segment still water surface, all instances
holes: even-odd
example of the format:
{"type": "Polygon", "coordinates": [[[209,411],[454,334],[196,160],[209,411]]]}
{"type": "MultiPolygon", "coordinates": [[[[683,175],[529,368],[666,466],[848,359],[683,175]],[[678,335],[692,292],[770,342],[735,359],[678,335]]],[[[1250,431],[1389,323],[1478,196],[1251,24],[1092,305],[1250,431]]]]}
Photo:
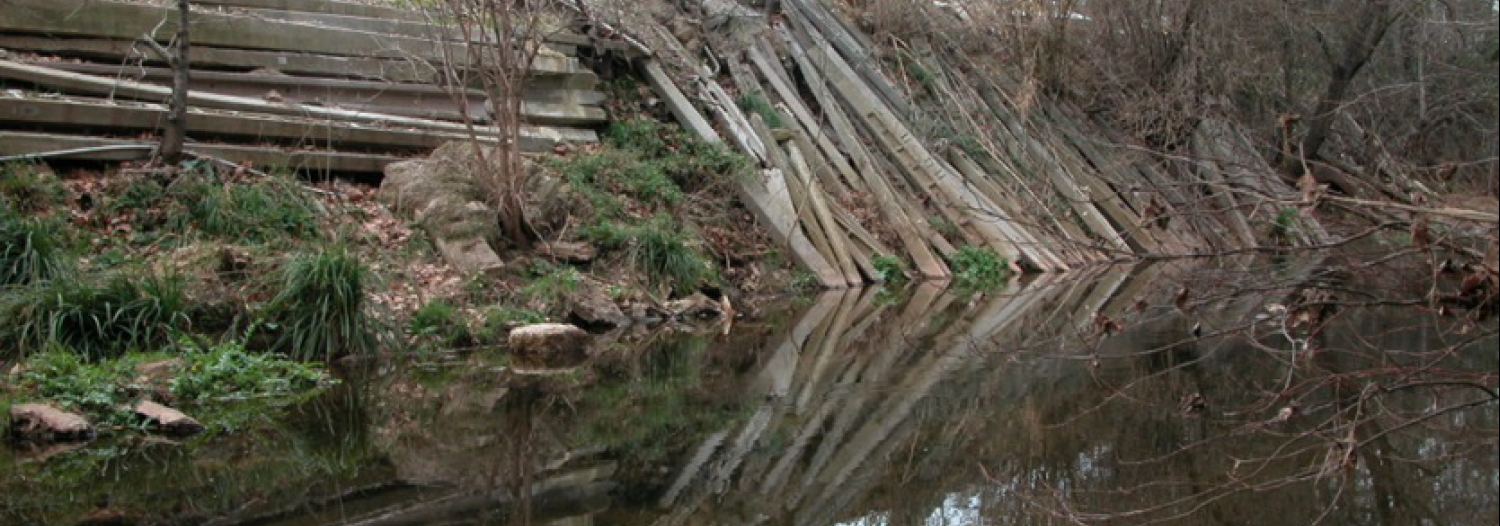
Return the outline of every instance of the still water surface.
{"type": "Polygon", "coordinates": [[[187,446],[163,442],[97,443],[44,458],[0,448],[0,524],[78,524],[93,518],[146,524],[291,525],[544,524],[563,525],[1378,524],[1497,524],[1498,468],[1495,322],[1474,324],[1431,318],[1418,309],[1365,305],[1355,285],[1327,280],[1315,265],[1284,265],[1250,270],[1159,265],[1076,276],[1045,276],[979,295],[927,286],[839,292],[763,307],[759,316],[708,330],[624,335],[586,370],[544,379],[509,377],[500,356],[482,352],[367,365],[344,372],[344,385],[299,407],[277,425],[187,446]],[[1341,305],[1305,319],[1309,297],[1341,305]]]}

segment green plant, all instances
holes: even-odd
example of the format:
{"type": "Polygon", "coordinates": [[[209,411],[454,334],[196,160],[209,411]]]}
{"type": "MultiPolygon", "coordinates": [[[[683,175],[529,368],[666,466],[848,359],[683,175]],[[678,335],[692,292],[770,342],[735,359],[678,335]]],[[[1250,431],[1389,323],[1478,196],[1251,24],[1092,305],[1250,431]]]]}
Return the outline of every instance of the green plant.
{"type": "Polygon", "coordinates": [[[771,128],[780,128],[783,124],[775,108],[764,98],[758,94],[750,93],[746,93],[739,98],[737,102],[739,106],[742,110],[752,112],[761,116],[765,124],[771,128]]]}
{"type": "Polygon", "coordinates": [[[992,288],[1000,284],[1008,277],[1009,268],[1005,260],[986,247],[965,246],[956,250],[950,259],[950,265],[953,272],[955,281],[962,287],[978,289],[985,289],[992,288]]]}
{"type": "Polygon", "coordinates": [[[282,333],[278,347],[294,358],[301,360],[329,360],[346,354],[362,352],[374,347],[372,323],[365,311],[365,287],[370,273],[353,253],[341,245],[312,253],[304,253],[294,256],[284,268],[280,290],[267,307],[267,319],[275,321],[282,333]]]}
{"type": "Polygon", "coordinates": [[[127,215],[138,232],[148,233],[160,230],[180,234],[196,233],[241,244],[261,244],[287,238],[302,239],[314,237],[317,233],[318,204],[289,177],[280,175],[245,181],[223,181],[211,170],[191,170],[166,188],[148,178],[132,181],[105,206],[109,215],[127,215]]]}
{"type": "Polygon", "coordinates": [[[469,344],[473,339],[466,324],[457,309],[443,299],[429,301],[414,312],[408,324],[408,329],[414,338],[432,343],[443,348],[450,348],[469,344]]]}
{"type": "Polygon", "coordinates": [[[886,254],[882,254],[871,259],[871,264],[886,282],[897,282],[904,281],[906,277],[903,264],[899,258],[895,256],[886,254]]]}
{"type": "Polygon", "coordinates": [[[186,308],[188,304],[184,279],[179,276],[148,276],[138,283],[119,274],[99,284],[92,280],[52,280],[19,289],[0,303],[0,345],[13,345],[21,354],[55,346],[71,350],[90,360],[117,356],[130,349],[149,349],[167,345],[170,332],[187,324],[186,308]]]}
{"type": "Polygon", "coordinates": [[[123,382],[133,370],[133,362],[126,360],[114,360],[95,363],[88,363],[76,353],[60,346],[53,345],[46,350],[28,358],[22,380],[31,393],[40,398],[52,401],[66,409],[75,410],[97,415],[106,415],[114,412],[124,403],[126,396],[123,382]]]}
{"type": "Polygon", "coordinates": [[[67,197],[67,192],[62,182],[48,171],[32,164],[14,162],[0,165],[0,208],[14,210],[23,215],[43,212],[63,204],[67,197]]]}
{"type": "Polygon", "coordinates": [[[1272,239],[1282,243],[1289,243],[1296,234],[1300,231],[1301,225],[1299,217],[1299,211],[1295,208],[1283,208],[1276,216],[1273,221],[1271,233],[1272,239]]]}
{"type": "Polygon", "coordinates": [[[70,275],[72,269],[65,254],[66,233],[61,221],[45,218],[23,218],[7,209],[0,209],[0,287],[29,284],[70,275]]]}
{"type": "Polygon", "coordinates": [[[822,288],[815,274],[805,270],[798,270],[793,274],[791,283],[789,285],[789,291],[795,293],[804,294],[814,292],[822,288]]]}
{"type": "Polygon", "coordinates": [[[298,394],[314,389],[329,380],[326,374],[313,366],[296,362],[274,354],[249,352],[241,339],[230,339],[207,348],[199,348],[181,355],[183,362],[176,375],[169,383],[172,394],[182,400],[195,401],[243,399],[255,397],[271,397],[298,394]]]}

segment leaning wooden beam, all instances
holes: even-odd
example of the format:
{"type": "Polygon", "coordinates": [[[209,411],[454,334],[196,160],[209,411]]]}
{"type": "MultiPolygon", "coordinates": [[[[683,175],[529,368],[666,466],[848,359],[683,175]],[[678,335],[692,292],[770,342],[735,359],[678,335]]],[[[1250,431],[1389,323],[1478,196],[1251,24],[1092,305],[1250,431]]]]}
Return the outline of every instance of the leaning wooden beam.
{"type": "MultiPolygon", "coordinates": [[[[1013,223],[1008,221],[999,225],[1016,242],[1018,249],[1027,254],[1027,258],[1042,271],[1051,272],[1068,270],[1068,266],[1030,233],[1028,229],[1016,228],[1013,223]]],[[[1006,198],[978,166],[961,151],[954,149],[950,153],[953,165],[965,178],[968,183],[974,185],[977,190],[984,193],[1001,208],[1000,213],[1014,217],[1014,211],[1002,204],[1006,198]]]]}
{"type": "Polygon", "coordinates": [[[779,197],[784,192],[791,209],[787,211],[794,218],[793,228],[805,234],[822,258],[840,274],[840,281],[847,285],[848,277],[843,271],[845,265],[832,248],[832,242],[826,232],[819,224],[809,196],[809,191],[793,166],[789,157],[775,140],[771,131],[758,114],[752,114],[749,120],[751,127],[757,134],[762,142],[768,145],[768,166],[783,178],[768,180],[768,186],[773,196],[779,197]]]}
{"type": "Polygon", "coordinates": [[[931,231],[920,214],[909,214],[905,203],[879,174],[869,153],[864,147],[852,123],[842,111],[838,103],[801,46],[784,28],[780,34],[791,49],[793,56],[833,131],[834,135],[844,147],[843,152],[848,154],[865,189],[873,195],[882,213],[897,235],[914,264],[918,273],[924,277],[934,279],[944,279],[952,276],[947,267],[929,248],[922,235],[921,231],[931,231]]]}
{"type": "MultiPolygon", "coordinates": [[[[789,75],[780,67],[780,63],[768,58],[764,51],[751,47],[745,51],[751,60],[760,70],[772,87],[785,103],[791,113],[809,137],[816,143],[822,154],[848,185],[857,185],[860,178],[825,132],[822,124],[802,101],[800,95],[789,82],[789,75]]],[[[765,48],[770,46],[763,38],[760,47],[765,48]]]]}
{"type": "Polygon", "coordinates": [[[873,48],[869,43],[860,41],[858,34],[847,29],[836,15],[827,10],[816,0],[789,0],[783,4],[783,9],[789,16],[797,16],[811,24],[851,63],[855,65],[855,71],[878,93],[879,98],[901,115],[908,116],[912,113],[905,96],[895,88],[893,84],[879,68],[879,60],[868,51],[873,48]]]}
{"type": "MultiPolygon", "coordinates": [[[[455,123],[295,104],[274,104],[256,99],[190,91],[188,95],[189,106],[228,110],[367,123],[442,131],[467,135],[471,130],[466,126],[455,123]]],[[[172,90],[168,88],[124,80],[116,80],[67,72],[0,59],[0,77],[75,93],[126,98],[153,102],[167,100],[172,90]]],[[[598,139],[592,130],[577,130],[561,132],[556,128],[522,126],[522,133],[540,138],[548,138],[561,142],[583,139],[590,141],[598,139]]],[[[497,133],[490,128],[476,127],[473,131],[482,136],[493,136],[497,133]]]]}
{"type": "MultiPolygon", "coordinates": [[[[380,173],[387,164],[403,159],[397,156],[307,150],[197,143],[189,143],[184,147],[187,151],[221,158],[237,163],[249,163],[256,166],[283,167],[306,173],[351,172],[380,173]]],[[[68,158],[87,160],[115,161],[136,160],[148,157],[156,143],[151,141],[83,137],[37,133],[0,131],[0,155],[8,156],[34,154],[53,150],[94,148],[112,146],[140,146],[139,150],[111,150],[94,153],[81,152],[68,158]]]]}
{"type": "MultiPolygon", "coordinates": [[[[753,178],[749,177],[738,180],[735,186],[743,202],[768,229],[774,239],[781,245],[787,247],[796,262],[813,273],[821,285],[827,288],[840,288],[843,283],[842,275],[836,271],[824,260],[800,229],[795,228],[795,214],[787,211],[768,189],[766,181],[776,181],[784,176],[774,170],[766,170],[753,178]]],[[[682,125],[701,139],[716,144],[722,144],[723,140],[692,104],[655,60],[646,60],[641,69],[650,83],[682,125]]],[[[747,139],[735,137],[736,142],[743,145],[747,139]]]]}
{"type": "Polygon", "coordinates": [[[794,141],[786,145],[789,161],[795,174],[806,191],[811,209],[817,221],[816,225],[806,225],[810,228],[821,228],[828,239],[833,258],[842,269],[846,282],[851,286],[858,286],[864,282],[851,254],[850,242],[837,222],[818,182],[814,177],[800,149],[794,141]]]}
{"type": "Polygon", "coordinates": [[[1054,189],[1063,196],[1079,217],[1092,231],[1106,242],[1108,248],[1121,252],[1130,253],[1131,248],[1097,208],[1075,181],[1068,177],[1039,143],[1031,139],[1023,126],[1017,121],[1010,105],[998,99],[998,94],[990,90],[983,90],[980,95],[990,107],[990,111],[1010,134],[1037,163],[1035,168],[1046,176],[1051,182],[1054,189]]]}
{"type": "Polygon", "coordinates": [[[1010,239],[1006,237],[997,224],[1006,220],[995,213],[999,209],[978,193],[964,190],[960,184],[961,178],[931,155],[920,142],[891,110],[879,102],[846,62],[829,48],[828,44],[810,28],[804,28],[812,43],[807,49],[815,64],[822,67],[824,75],[854,111],[861,122],[870,127],[877,141],[898,165],[936,199],[946,200],[949,206],[966,210],[974,228],[984,239],[989,246],[1015,264],[1021,256],[1010,239]]]}

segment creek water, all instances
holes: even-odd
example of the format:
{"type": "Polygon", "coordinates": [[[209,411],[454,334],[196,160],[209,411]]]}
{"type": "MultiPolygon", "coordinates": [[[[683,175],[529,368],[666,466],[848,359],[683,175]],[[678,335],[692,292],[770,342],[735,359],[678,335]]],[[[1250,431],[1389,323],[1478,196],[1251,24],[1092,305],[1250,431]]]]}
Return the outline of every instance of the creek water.
{"type": "Polygon", "coordinates": [[[246,525],[551,524],[555,525],[1384,524],[1496,524],[1500,508],[1497,433],[1495,322],[1441,318],[1419,308],[1371,300],[1367,284],[1308,263],[1212,263],[1192,266],[1163,264],[1078,275],[1030,278],[995,291],[966,293],[929,285],[834,292],[757,307],[755,316],[696,331],[658,330],[609,336],[591,367],[549,377],[516,379],[498,353],[477,352],[370,363],[342,372],[345,382],[269,425],[186,445],[142,439],[45,453],[0,452],[0,524],[127,523],[246,525]]]}

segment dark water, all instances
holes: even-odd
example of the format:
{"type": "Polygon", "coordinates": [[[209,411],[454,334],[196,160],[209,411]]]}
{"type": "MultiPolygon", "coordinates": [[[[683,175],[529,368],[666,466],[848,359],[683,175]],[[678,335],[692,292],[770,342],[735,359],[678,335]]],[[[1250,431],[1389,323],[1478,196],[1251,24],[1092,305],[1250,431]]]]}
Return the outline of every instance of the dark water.
{"type": "Polygon", "coordinates": [[[1417,307],[1388,305],[1361,279],[1323,273],[1312,263],[1254,266],[1217,262],[1197,267],[1161,265],[1078,276],[1047,276],[985,294],[961,294],[934,287],[837,292],[763,309],[764,316],[693,334],[667,331],[622,337],[588,370],[542,379],[511,378],[497,357],[482,353],[377,364],[346,372],[346,384],[296,410],[279,424],[200,444],[98,443],[69,451],[0,453],[0,524],[72,524],[95,518],[130,523],[261,525],[553,524],[557,525],[1378,524],[1496,524],[1499,511],[1495,323],[1438,318],[1417,307]]]}

